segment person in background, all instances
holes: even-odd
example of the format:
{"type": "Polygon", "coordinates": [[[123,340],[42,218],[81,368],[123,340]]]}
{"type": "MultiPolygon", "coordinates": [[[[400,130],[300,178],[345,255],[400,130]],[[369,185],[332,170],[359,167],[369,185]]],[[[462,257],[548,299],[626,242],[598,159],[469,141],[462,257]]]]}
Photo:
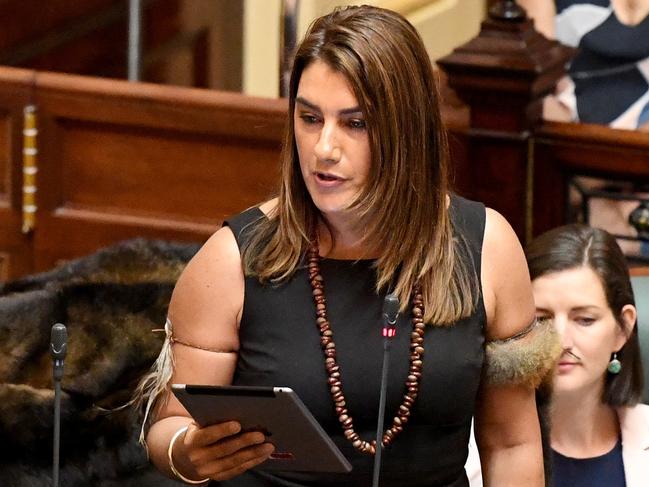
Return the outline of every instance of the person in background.
{"type": "MultiPolygon", "coordinates": [[[[560,80],[555,93],[544,100],[544,117],[549,120],[607,125],[612,128],[649,131],[649,0],[518,0],[518,4],[525,8],[535,24],[536,29],[547,37],[579,49],[570,66],[567,76],[560,80]]],[[[613,234],[634,236],[638,233],[628,222],[630,213],[638,206],[637,201],[615,201],[603,198],[591,198],[589,202],[590,221],[584,223],[606,229],[613,234]]],[[[578,182],[584,189],[622,192],[644,198],[649,197],[649,189],[646,185],[626,184],[612,184],[588,177],[578,177],[578,182]]],[[[649,242],[619,241],[624,253],[649,256],[649,242]]],[[[575,208],[579,207],[579,197],[573,189],[570,198],[575,208]]]]}
{"type": "Polygon", "coordinates": [[[398,13],[366,5],[337,9],[314,22],[296,52],[290,83],[288,121],[281,167],[280,195],[227,220],[188,265],[178,282],[169,307],[166,342],[159,363],[141,389],[154,405],[146,437],[152,462],[167,475],[196,483],[218,481],[221,486],[368,486],[371,482],[383,348],[379,327],[383,298],[389,290],[399,296],[401,311],[392,348],[381,486],[467,487],[464,465],[473,414],[486,486],[538,487],[543,485],[542,453],[533,389],[560,351],[551,325],[536,324],[530,283],[522,249],[511,227],[497,212],[453,194],[447,180],[448,150],[431,63],[416,29],[398,13]],[[263,472],[252,468],[269,459],[274,445],[260,432],[242,432],[235,421],[199,428],[169,391],[171,382],[225,385],[283,386],[293,388],[353,465],[352,473],[336,475],[263,472]]]}
{"type": "Polygon", "coordinates": [[[638,337],[635,302],[625,259],[614,238],[604,230],[573,224],[552,230],[534,239],[525,250],[531,275],[537,318],[551,320],[561,336],[563,351],[555,372],[550,411],[553,485],[557,487],[646,487],[649,477],[649,406],[639,403],[644,393],[642,368],[638,337]]]}
{"type": "Polygon", "coordinates": [[[536,29],[547,37],[578,49],[578,53],[571,63],[567,77],[559,83],[556,96],[549,99],[545,106],[546,118],[607,125],[613,128],[649,130],[649,0],[518,0],[519,5],[525,8],[528,14],[534,21],[536,29]]]}

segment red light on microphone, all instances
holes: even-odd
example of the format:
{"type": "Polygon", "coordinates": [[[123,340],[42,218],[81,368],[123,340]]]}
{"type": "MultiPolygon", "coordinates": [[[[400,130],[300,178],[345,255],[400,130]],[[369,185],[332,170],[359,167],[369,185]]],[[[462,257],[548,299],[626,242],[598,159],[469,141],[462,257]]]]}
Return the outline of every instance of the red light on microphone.
{"type": "Polygon", "coordinates": [[[396,328],[392,328],[384,327],[382,331],[382,335],[383,337],[392,338],[396,335],[396,328]]]}

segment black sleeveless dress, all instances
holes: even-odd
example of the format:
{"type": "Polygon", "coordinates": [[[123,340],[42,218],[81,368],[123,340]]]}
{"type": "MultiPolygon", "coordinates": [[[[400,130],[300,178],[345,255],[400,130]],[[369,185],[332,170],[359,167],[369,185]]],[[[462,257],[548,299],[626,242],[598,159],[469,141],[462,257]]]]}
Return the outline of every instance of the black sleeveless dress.
{"type": "MultiPolygon", "coordinates": [[[[350,474],[313,474],[250,472],[218,485],[229,486],[371,486],[373,457],[356,451],[344,437],[336,416],[329,390],[318,328],[315,323],[315,309],[305,267],[300,267],[290,280],[277,286],[263,286],[255,278],[246,278],[244,306],[240,328],[240,350],[233,383],[237,385],[282,386],[294,389],[354,467],[350,474]]],[[[381,486],[469,487],[464,468],[467,455],[470,426],[483,365],[485,312],[481,297],[473,315],[449,327],[427,326],[420,391],[407,425],[391,446],[384,450],[382,458],[381,486]]],[[[335,340],[343,387],[355,428],[362,438],[369,440],[375,437],[383,351],[381,332],[381,309],[384,296],[374,293],[375,271],[371,260],[354,261],[323,259],[321,264],[328,314],[335,340]]],[[[403,397],[409,359],[410,315],[400,315],[392,347],[385,422],[389,425],[403,397]]],[[[453,196],[451,206],[451,215],[456,232],[464,237],[468,244],[471,262],[479,278],[485,215],[484,205],[453,196]]],[[[253,208],[226,221],[241,246],[257,221],[266,217],[258,208],[253,208]]]]}

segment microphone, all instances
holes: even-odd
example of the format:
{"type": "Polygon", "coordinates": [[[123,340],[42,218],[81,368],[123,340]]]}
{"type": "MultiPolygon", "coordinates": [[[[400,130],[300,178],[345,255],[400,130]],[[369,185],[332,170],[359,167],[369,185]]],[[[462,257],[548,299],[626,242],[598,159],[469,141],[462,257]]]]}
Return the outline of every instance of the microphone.
{"type": "Polygon", "coordinates": [[[51,328],[51,337],[50,350],[53,361],[53,377],[55,381],[61,381],[63,374],[64,360],[67,353],[67,331],[65,325],[58,323],[51,328]]]}
{"type": "Polygon", "coordinates": [[[394,294],[388,294],[384,299],[382,314],[383,324],[382,336],[386,338],[393,338],[396,334],[396,322],[399,311],[399,302],[398,297],[394,294]]]}
{"type": "Polygon", "coordinates": [[[373,471],[373,478],[372,487],[378,487],[380,478],[382,445],[385,411],[385,405],[387,393],[387,380],[389,365],[389,358],[391,341],[396,335],[396,324],[400,306],[398,298],[395,294],[392,293],[385,295],[382,312],[382,333],[384,345],[384,349],[379,404],[375,445],[375,453],[373,471]]]}
{"type": "Polygon", "coordinates": [[[64,366],[64,362],[67,352],[67,332],[66,328],[63,324],[57,323],[52,327],[51,332],[50,351],[53,362],[53,378],[55,395],[54,402],[54,427],[53,450],[53,473],[52,477],[53,483],[53,487],[58,487],[59,483],[59,457],[60,435],[60,418],[61,396],[61,380],[63,376],[64,366]]]}

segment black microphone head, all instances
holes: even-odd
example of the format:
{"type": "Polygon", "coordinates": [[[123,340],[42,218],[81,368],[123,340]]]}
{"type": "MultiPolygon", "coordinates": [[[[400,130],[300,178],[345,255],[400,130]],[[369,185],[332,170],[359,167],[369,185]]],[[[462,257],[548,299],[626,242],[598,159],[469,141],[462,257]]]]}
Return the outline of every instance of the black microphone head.
{"type": "Polygon", "coordinates": [[[383,305],[383,309],[382,313],[386,324],[393,325],[396,323],[397,317],[399,313],[400,304],[398,298],[395,294],[391,293],[385,296],[383,305]]]}
{"type": "Polygon", "coordinates": [[[51,354],[53,359],[58,360],[62,360],[65,358],[67,351],[67,331],[65,326],[61,323],[57,323],[52,327],[51,332],[51,354]]]}

